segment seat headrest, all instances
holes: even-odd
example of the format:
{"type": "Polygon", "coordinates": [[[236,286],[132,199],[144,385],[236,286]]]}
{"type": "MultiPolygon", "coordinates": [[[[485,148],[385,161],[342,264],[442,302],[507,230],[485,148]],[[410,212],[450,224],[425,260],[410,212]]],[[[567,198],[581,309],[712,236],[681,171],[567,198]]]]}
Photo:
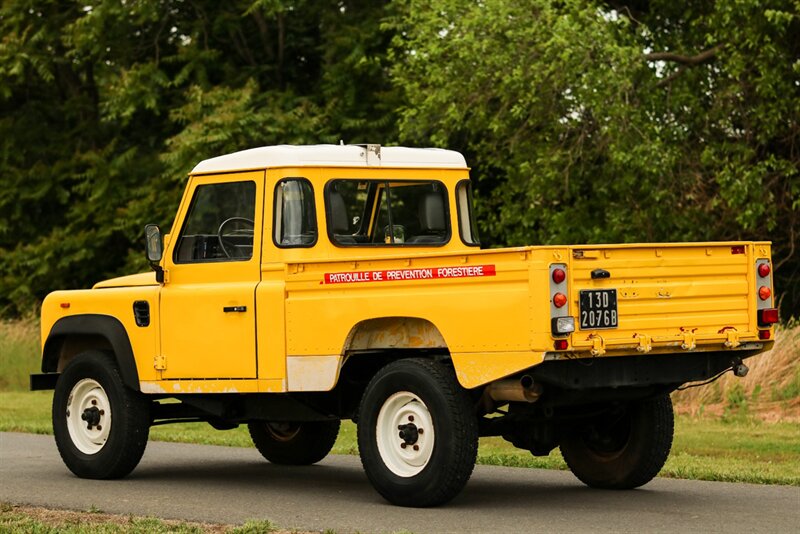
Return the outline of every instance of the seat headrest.
{"type": "Polygon", "coordinates": [[[350,223],[345,202],[341,194],[336,191],[331,191],[329,195],[331,222],[332,233],[336,234],[349,233],[350,229],[350,223]]]}
{"type": "Polygon", "coordinates": [[[422,232],[442,232],[447,229],[443,199],[441,195],[436,193],[428,193],[422,199],[419,206],[419,217],[422,232]]]}

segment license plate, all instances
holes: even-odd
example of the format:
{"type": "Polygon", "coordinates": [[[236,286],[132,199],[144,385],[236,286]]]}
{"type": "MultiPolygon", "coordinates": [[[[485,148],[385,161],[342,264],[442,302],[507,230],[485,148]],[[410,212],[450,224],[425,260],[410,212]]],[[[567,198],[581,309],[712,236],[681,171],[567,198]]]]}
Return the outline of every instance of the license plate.
{"type": "Polygon", "coordinates": [[[601,329],[610,329],[618,327],[617,289],[605,289],[603,290],[581,290],[579,294],[580,326],[580,330],[601,329]]]}

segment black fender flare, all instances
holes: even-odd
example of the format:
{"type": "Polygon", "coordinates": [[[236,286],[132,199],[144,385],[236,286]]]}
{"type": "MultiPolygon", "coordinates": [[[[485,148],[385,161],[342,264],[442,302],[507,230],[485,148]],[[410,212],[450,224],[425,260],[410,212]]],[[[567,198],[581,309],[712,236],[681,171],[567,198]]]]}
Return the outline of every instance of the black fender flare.
{"type": "Polygon", "coordinates": [[[63,343],[69,335],[93,335],[105,338],[111,346],[122,378],[125,385],[137,391],[140,389],[138,373],[131,344],[125,327],[118,319],[112,316],[97,314],[84,314],[65,317],[58,320],[52,327],[44,344],[42,363],[42,372],[47,373],[57,372],[58,363],[63,343]]]}

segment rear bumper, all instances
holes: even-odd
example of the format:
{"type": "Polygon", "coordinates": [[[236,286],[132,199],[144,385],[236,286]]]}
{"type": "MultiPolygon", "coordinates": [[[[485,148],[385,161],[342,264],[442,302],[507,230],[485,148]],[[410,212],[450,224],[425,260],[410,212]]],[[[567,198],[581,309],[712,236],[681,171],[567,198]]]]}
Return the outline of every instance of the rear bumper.
{"type": "Polygon", "coordinates": [[[551,360],[539,364],[526,372],[536,381],[566,390],[580,390],[604,388],[618,388],[656,386],[676,387],[685,383],[709,379],[730,368],[742,359],[758,354],[761,350],[700,352],[687,354],[654,354],[630,356],[551,360]]]}

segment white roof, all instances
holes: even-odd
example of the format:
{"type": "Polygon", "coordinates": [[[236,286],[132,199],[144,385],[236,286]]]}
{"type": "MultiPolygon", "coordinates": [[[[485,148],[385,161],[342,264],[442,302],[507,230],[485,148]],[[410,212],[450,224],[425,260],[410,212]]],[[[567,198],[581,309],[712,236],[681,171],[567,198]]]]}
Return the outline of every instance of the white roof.
{"type": "Polygon", "coordinates": [[[378,145],[309,145],[303,146],[285,145],[254,148],[205,160],[196,165],[191,174],[222,172],[279,167],[324,166],[347,167],[400,167],[423,168],[466,168],[465,158],[456,151],[432,148],[382,147],[378,145]]]}

